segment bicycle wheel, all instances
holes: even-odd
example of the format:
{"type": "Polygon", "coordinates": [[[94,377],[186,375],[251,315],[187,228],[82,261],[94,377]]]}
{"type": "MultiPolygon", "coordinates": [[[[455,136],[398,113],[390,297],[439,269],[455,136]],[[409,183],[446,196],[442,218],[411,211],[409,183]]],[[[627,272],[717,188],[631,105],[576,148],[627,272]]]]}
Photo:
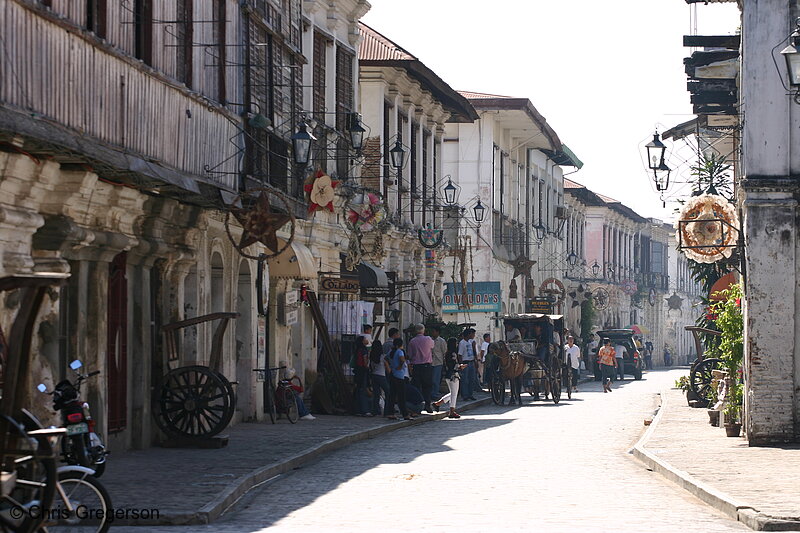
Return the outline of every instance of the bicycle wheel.
{"type": "Polygon", "coordinates": [[[293,391],[289,388],[284,388],[282,391],[283,397],[284,411],[289,421],[293,424],[299,420],[299,411],[293,391]]]}
{"type": "Polygon", "coordinates": [[[561,397],[562,375],[561,363],[554,359],[550,366],[550,386],[551,398],[555,405],[559,403],[561,397]]]}
{"type": "Polygon", "coordinates": [[[59,483],[61,487],[54,500],[48,518],[50,519],[45,524],[48,532],[57,531],[87,533],[105,533],[110,527],[108,516],[112,509],[111,499],[106,489],[97,479],[90,475],[77,472],[66,472],[59,475],[59,483]]]}
{"type": "Polygon", "coordinates": [[[7,449],[2,451],[0,469],[5,478],[8,473],[16,478],[12,487],[0,495],[0,532],[15,531],[35,531],[42,522],[41,513],[20,512],[33,506],[49,505],[54,496],[57,478],[56,469],[56,459],[48,438],[44,436],[31,436],[17,420],[4,416],[7,429],[7,449]],[[8,464],[14,471],[7,472],[2,467],[8,464]]]}
{"type": "Polygon", "coordinates": [[[572,369],[570,365],[566,365],[564,368],[564,382],[566,389],[568,399],[572,399],[572,394],[573,384],[572,380],[573,374],[572,369]]]}

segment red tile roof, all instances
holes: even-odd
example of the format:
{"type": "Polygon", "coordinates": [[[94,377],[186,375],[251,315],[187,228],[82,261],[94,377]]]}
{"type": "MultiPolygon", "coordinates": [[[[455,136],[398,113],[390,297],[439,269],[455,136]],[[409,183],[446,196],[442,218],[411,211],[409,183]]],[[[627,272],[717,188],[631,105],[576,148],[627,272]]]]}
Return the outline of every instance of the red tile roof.
{"type": "Polygon", "coordinates": [[[506,99],[510,99],[514,97],[512,97],[492,94],[467,91],[458,91],[461,95],[468,99],[495,99],[499,98],[506,99]]]}
{"type": "Polygon", "coordinates": [[[362,37],[359,47],[359,59],[363,61],[394,60],[401,60],[411,61],[418,60],[418,58],[372,28],[361,22],[359,22],[362,37]]]}
{"type": "Polygon", "coordinates": [[[586,188],[585,186],[566,178],[563,179],[564,183],[564,188],[567,189],[582,189],[586,188]]]}

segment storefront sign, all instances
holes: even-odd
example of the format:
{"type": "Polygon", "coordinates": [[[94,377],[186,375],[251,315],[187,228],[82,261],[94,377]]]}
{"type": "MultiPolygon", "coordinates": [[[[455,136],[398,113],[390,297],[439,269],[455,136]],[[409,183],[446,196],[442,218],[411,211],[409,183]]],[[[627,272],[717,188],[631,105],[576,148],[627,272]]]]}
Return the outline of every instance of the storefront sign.
{"type": "Polygon", "coordinates": [[[299,314],[298,309],[288,309],[288,307],[285,311],[284,320],[284,324],[287,326],[291,326],[297,324],[299,320],[299,314]]]}
{"type": "Polygon", "coordinates": [[[396,272],[386,272],[388,280],[388,287],[367,287],[361,286],[360,291],[361,296],[377,298],[393,298],[395,295],[395,290],[396,272]]]}
{"type": "Polygon", "coordinates": [[[299,301],[299,291],[290,287],[287,290],[285,294],[285,306],[291,306],[297,304],[299,301]]]}
{"type": "Polygon", "coordinates": [[[322,277],[319,284],[320,292],[349,293],[360,293],[360,284],[358,279],[346,278],[342,278],[322,277]]]}
{"type": "Polygon", "coordinates": [[[532,313],[543,314],[553,314],[553,303],[546,298],[531,298],[529,301],[528,312],[532,313]]]}
{"type": "Polygon", "coordinates": [[[266,365],[266,344],[267,340],[266,337],[267,333],[266,326],[266,317],[262,315],[257,317],[257,352],[256,356],[257,366],[262,366],[266,365]]]}
{"type": "Polygon", "coordinates": [[[500,282],[493,282],[475,282],[466,284],[467,291],[466,296],[462,294],[462,285],[459,283],[445,283],[445,287],[442,304],[442,312],[447,313],[470,312],[501,312],[501,286],[500,282]]]}

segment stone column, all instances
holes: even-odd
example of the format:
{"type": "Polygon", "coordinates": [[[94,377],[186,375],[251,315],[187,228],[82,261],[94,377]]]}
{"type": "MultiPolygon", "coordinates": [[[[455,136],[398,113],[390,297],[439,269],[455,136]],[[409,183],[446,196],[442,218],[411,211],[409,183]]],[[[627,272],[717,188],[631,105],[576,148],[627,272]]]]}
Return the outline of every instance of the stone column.
{"type": "Polygon", "coordinates": [[[795,360],[797,317],[800,304],[787,288],[798,285],[796,256],[799,243],[797,237],[797,181],[793,179],[745,179],[744,226],[746,249],[746,304],[744,310],[745,332],[745,426],[748,440],[751,445],[783,443],[800,437],[800,408],[796,391],[800,388],[795,360]]]}

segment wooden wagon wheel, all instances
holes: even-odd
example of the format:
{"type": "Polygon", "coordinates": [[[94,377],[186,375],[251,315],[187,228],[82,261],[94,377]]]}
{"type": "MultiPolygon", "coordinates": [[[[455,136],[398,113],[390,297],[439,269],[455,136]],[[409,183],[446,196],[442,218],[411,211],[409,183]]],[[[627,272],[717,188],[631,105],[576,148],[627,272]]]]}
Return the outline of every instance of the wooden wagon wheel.
{"type": "Polygon", "coordinates": [[[224,430],[232,418],[235,410],[236,400],[232,385],[225,377],[205,366],[187,366],[174,369],[166,375],[161,386],[158,401],[158,411],[155,418],[160,428],[169,434],[175,436],[209,438],[224,430]]]}
{"type": "Polygon", "coordinates": [[[708,358],[696,363],[692,368],[690,372],[690,388],[698,397],[710,402],[712,390],[712,382],[713,378],[712,371],[721,367],[722,360],[717,358],[708,358]]]}

